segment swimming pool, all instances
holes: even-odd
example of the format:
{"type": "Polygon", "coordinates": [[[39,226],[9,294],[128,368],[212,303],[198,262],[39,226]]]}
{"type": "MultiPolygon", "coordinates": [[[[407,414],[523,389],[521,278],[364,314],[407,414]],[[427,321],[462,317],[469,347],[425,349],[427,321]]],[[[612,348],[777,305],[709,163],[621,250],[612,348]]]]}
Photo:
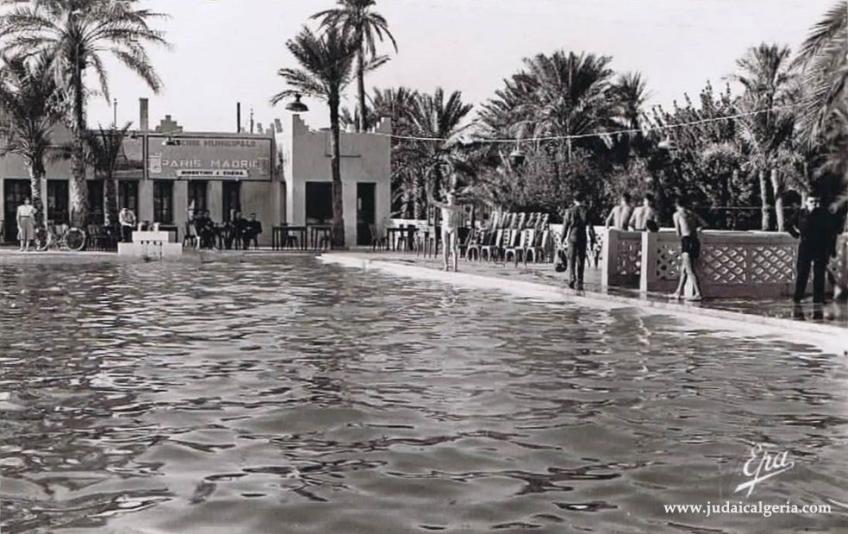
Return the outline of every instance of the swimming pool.
{"type": "Polygon", "coordinates": [[[848,503],[846,359],[805,345],[729,335],[630,308],[604,310],[513,297],[324,266],[312,258],[241,258],[224,261],[0,268],[0,518],[3,534],[34,531],[99,532],[539,532],[795,532],[802,528],[832,530],[846,524],[846,509],[835,504],[831,514],[705,516],[666,513],[664,505],[730,501],[807,504],[848,503]],[[768,443],[789,454],[795,467],[757,484],[750,498],[733,490],[748,479],[741,471],[755,443],[768,443]]]}

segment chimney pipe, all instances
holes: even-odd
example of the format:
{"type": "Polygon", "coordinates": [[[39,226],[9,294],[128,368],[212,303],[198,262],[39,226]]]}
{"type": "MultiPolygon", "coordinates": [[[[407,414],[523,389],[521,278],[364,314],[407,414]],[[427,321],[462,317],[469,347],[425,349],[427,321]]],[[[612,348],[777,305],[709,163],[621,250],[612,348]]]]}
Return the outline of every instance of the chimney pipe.
{"type": "Polygon", "coordinates": [[[237,102],[236,112],[237,114],[237,133],[241,133],[241,106],[240,102],[237,102]]]}
{"type": "Polygon", "coordinates": [[[141,131],[145,132],[149,130],[149,102],[147,98],[139,98],[139,112],[140,114],[139,127],[141,131]]]}

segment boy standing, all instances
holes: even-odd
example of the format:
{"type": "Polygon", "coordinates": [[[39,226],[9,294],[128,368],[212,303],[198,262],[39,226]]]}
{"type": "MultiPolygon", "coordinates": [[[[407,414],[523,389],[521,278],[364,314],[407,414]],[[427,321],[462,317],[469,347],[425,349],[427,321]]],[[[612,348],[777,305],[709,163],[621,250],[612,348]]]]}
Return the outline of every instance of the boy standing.
{"type": "Polygon", "coordinates": [[[681,240],[681,253],[679,271],[679,281],[676,290],[670,296],[675,299],[681,299],[687,281],[690,281],[693,289],[693,295],[686,297],[686,300],[699,301],[703,298],[695,266],[696,262],[699,257],[701,246],[698,233],[706,224],[703,219],[689,209],[683,197],[676,201],[676,211],[673,217],[675,229],[681,240]]]}

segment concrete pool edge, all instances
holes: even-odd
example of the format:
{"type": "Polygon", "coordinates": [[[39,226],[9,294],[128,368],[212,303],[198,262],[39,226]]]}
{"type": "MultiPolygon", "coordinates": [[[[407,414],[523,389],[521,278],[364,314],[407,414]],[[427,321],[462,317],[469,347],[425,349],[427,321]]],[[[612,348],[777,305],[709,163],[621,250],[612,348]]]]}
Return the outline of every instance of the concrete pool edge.
{"type": "Polygon", "coordinates": [[[363,257],[354,253],[336,252],[317,256],[321,262],[365,271],[376,270],[389,274],[462,286],[504,291],[518,296],[560,300],[608,308],[634,307],[663,313],[715,328],[725,329],[735,334],[756,335],[765,334],[784,339],[791,334],[791,341],[807,342],[836,353],[848,353],[848,330],[838,326],[756,315],[727,310],[697,307],[685,304],[644,299],[586,291],[579,292],[563,287],[535,282],[512,280],[466,272],[446,272],[434,269],[363,257]]]}

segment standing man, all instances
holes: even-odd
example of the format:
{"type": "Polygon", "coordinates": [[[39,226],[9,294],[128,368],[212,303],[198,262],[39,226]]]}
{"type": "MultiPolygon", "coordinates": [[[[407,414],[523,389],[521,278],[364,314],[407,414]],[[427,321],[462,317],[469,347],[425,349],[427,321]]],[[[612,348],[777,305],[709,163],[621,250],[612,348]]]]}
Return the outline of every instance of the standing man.
{"type": "Polygon", "coordinates": [[[653,195],[649,193],[644,196],[643,202],[642,206],[634,209],[630,219],[629,224],[633,230],[642,231],[648,230],[654,232],[659,230],[659,217],[653,205],[654,199],[653,195]]]}
{"type": "Polygon", "coordinates": [[[830,213],[820,205],[820,199],[814,195],[809,195],[806,200],[805,209],[801,210],[794,224],[789,230],[793,237],[800,238],[797,255],[797,275],[793,301],[797,303],[803,299],[806,289],[811,267],[813,271],[813,303],[824,303],[825,283],[825,272],[830,256],[836,256],[833,222],[830,213]]]}
{"type": "Polygon", "coordinates": [[[124,206],[119,213],[119,222],[121,229],[121,233],[122,241],[126,243],[132,241],[132,232],[136,225],[136,218],[134,213],[124,206]]]}
{"type": "Polygon", "coordinates": [[[594,229],[590,221],[587,207],[583,203],[583,196],[579,193],[574,195],[573,206],[566,211],[563,220],[563,239],[562,244],[566,249],[569,277],[569,288],[583,290],[584,271],[588,245],[595,246],[596,240],[594,229]]]}
{"type": "Polygon", "coordinates": [[[687,280],[692,282],[693,295],[686,297],[686,300],[697,301],[702,300],[702,293],[695,267],[700,254],[701,245],[698,232],[706,226],[705,221],[699,216],[688,208],[686,201],[680,196],[676,202],[676,211],[673,217],[675,229],[681,240],[681,251],[679,271],[679,281],[676,290],[670,296],[675,299],[682,298],[687,280]]]}
{"type": "Polygon", "coordinates": [[[16,218],[20,243],[20,252],[28,252],[30,243],[35,237],[35,233],[34,220],[36,211],[35,207],[31,204],[29,198],[25,198],[22,205],[17,207],[16,218]]]}
{"type": "Polygon", "coordinates": [[[612,225],[613,229],[623,230],[627,230],[629,225],[633,210],[631,203],[631,198],[630,194],[625,192],[621,195],[619,205],[613,207],[606,219],[605,224],[608,229],[612,225]]]}
{"type": "Polygon", "coordinates": [[[445,194],[446,202],[436,201],[431,195],[430,203],[441,209],[441,236],[443,247],[444,270],[449,271],[452,264],[454,272],[458,272],[458,258],[459,254],[458,243],[458,231],[461,225],[462,213],[462,207],[456,205],[456,197],[454,191],[447,191],[445,194]]]}

